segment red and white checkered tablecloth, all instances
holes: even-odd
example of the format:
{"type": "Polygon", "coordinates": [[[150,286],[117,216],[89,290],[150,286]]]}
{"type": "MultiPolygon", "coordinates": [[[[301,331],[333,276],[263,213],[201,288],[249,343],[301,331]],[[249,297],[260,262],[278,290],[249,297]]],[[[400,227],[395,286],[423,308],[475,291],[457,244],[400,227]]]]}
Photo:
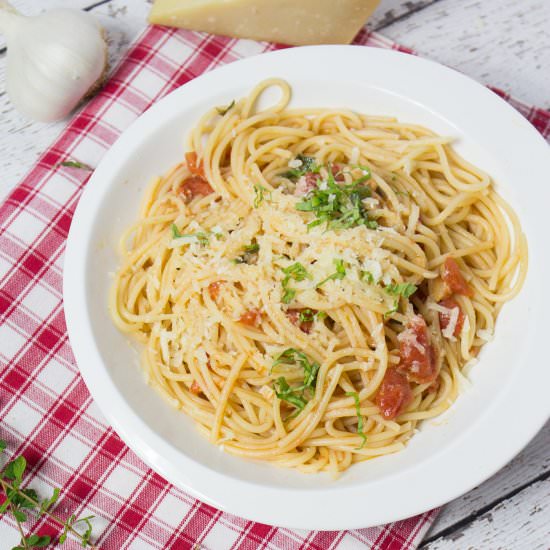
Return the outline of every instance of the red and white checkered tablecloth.
{"type": "MultiPolygon", "coordinates": [[[[61,291],[64,248],[71,220],[89,172],[60,166],[59,162],[71,158],[95,167],[123,130],[154,102],[191,79],[222,64],[283,46],[148,26],[136,42],[100,93],[74,117],[68,126],[0,207],[0,438],[8,441],[7,455],[23,454],[30,465],[25,480],[45,497],[53,487],[61,487],[61,496],[55,510],[60,516],[95,514],[93,540],[103,550],[188,549],[295,549],[312,550],[364,548],[397,550],[416,548],[438,512],[434,511],[387,526],[339,532],[298,531],[255,523],[220,511],[175,488],[144,464],[114,433],[92,400],[75,363],[66,332],[61,291]]],[[[546,138],[550,138],[550,113],[524,105],[504,96],[540,130],[546,138]]],[[[0,522],[0,550],[16,545],[19,540],[14,521],[6,514],[0,522]]],[[[357,44],[409,51],[377,35],[363,31],[356,39],[357,44]]],[[[29,531],[58,536],[60,527],[44,517],[26,524],[29,531]]],[[[80,548],[77,542],[68,540],[64,548],[80,548]]]]}

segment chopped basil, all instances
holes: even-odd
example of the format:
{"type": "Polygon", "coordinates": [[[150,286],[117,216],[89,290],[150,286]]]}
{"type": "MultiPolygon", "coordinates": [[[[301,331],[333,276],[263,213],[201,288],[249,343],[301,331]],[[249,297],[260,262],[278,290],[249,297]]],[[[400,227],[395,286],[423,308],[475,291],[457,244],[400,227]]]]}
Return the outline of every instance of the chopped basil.
{"type": "Polygon", "coordinates": [[[305,406],[309,400],[307,396],[314,393],[318,373],[320,366],[318,363],[310,361],[308,357],[302,352],[293,348],[288,348],[277,357],[272,366],[272,370],[281,364],[290,365],[295,365],[302,368],[304,373],[303,383],[294,388],[290,387],[285,377],[280,377],[274,382],[274,387],[277,397],[294,405],[297,409],[295,414],[298,414],[305,406]]]}
{"type": "Polygon", "coordinates": [[[219,115],[224,116],[230,110],[235,106],[235,100],[232,100],[232,101],[228,106],[224,107],[216,107],[216,109],[219,115]]]}
{"type": "Polygon", "coordinates": [[[330,280],[340,280],[344,278],[346,274],[346,270],[344,266],[344,263],[342,259],[335,259],[333,261],[336,267],[336,271],[320,282],[315,287],[318,288],[330,280]]]}
{"type": "Polygon", "coordinates": [[[409,283],[402,283],[400,284],[391,284],[386,286],[384,290],[390,295],[395,296],[403,296],[404,298],[408,298],[414,294],[417,289],[416,285],[409,283]]]}
{"type": "Polygon", "coordinates": [[[370,284],[374,284],[375,281],[372,273],[368,271],[362,271],[361,274],[361,278],[370,284]]]}
{"type": "Polygon", "coordinates": [[[299,314],[299,319],[300,323],[306,323],[314,321],[315,316],[316,314],[314,313],[312,309],[307,308],[302,310],[301,310],[299,314]]]}
{"type": "Polygon", "coordinates": [[[265,187],[261,185],[257,184],[259,185],[254,185],[253,190],[254,188],[255,198],[253,204],[254,208],[258,208],[263,201],[265,200],[265,196],[266,194],[270,195],[270,191],[265,187]]]}
{"type": "Polygon", "coordinates": [[[256,242],[252,242],[251,244],[243,247],[243,254],[239,256],[233,260],[234,263],[238,264],[247,263],[245,264],[256,263],[252,261],[256,258],[256,255],[260,248],[259,244],[256,242]]]}
{"type": "Polygon", "coordinates": [[[209,236],[206,232],[201,232],[185,234],[181,234],[175,224],[172,224],[171,227],[172,235],[173,239],[178,239],[186,237],[195,237],[198,241],[201,246],[208,246],[210,241],[209,240],[209,236]]]}
{"type": "Polygon", "coordinates": [[[297,262],[283,269],[282,270],[285,275],[282,281],[283,294],[282,298],[282,302],[286,304],[290,303],[295,296],[296,290],[289,287],[290,280],[301,281],[305,280],[307,278],[311,279],[311,275],[307,271],[301,263],[297,262]]]}
{"type": "Polygon", "coordinates": [[[363,417],[360,410],[360,403],[359,396],[357,392],[347,392],[345,395],[348,397],[353,397],[355,405],[356,412],[358,420],[357,431],[358,435],[360,435],[362,439],[362,443],[358,449],[360,449],[366,444],[367,438],[363,431],[364,425],[363,421],[363,417]]]}
{"type": "Polygon", "coordinates": [[[300,166],[296,168],[292,168],[280,174],[280,176],[295,181],[308,172],[319,173],[320,167],[316,162],[315,158],[306,155],[298,154],[295,160],[299,160],[301,162],[300,166]]]}
{"type": "Polygon", "coordinates": [[[371,188],[363,184],[372,177],[367,167],[360,167],[365,174],[349,184],[337,183],[332,173],[332,168],[328,164],[326,184],[322,190],[318,182],[316,188],[308,192],[302,200],[296,204],[296,209],[305,212],[311,212],[315,215],[316,219],[308,224],[308,229],[325,223],[327,229],[344,229],[362,225],[375,230],[379,224],[369,217],[362,200],[371,196],[371,188]]]}

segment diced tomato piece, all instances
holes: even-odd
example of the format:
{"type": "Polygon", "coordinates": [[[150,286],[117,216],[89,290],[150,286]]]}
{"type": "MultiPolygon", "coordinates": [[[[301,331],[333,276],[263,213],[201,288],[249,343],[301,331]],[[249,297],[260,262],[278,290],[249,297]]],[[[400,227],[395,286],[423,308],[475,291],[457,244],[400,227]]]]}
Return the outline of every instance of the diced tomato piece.
{"type": "Polygon", "coordinates": [[[438,375],[438,369],[436,353],[435,349],[431,342],[428,328],[424,319],[421,315],[415,315],[411,320],[405,331],[398,335],[399,345],[400,362],[397,368],[400,372],[406,375],[409,380],[420,384],[434,381],[438,375]]]}
{"type": "Polygon", "coordinates": [[[216,281],[209,284],[208,289],[209,294],[212,300],[215,301],[217,300],[219,293],[220,286],[226,282],[227,281],[220,280],[216,281]]]}
{"type": "Polygon", "coordinates": [[[451,257],[447,257],[442,267],[441,274],[443,280],[453,294],[454,293],[471,297],[473,296],[473,291],[464,278],[461,272],[458,264],[455,259],[451,257]]]}
{"type": "Polygon", "coordinates": [[[193,175],[183,180],[181,190],[187,200],[191,200],[197,196],[206,196],[213,193],[213,189],[209,184],[206,179],[201,176],[193,175]]]}
{"type": "Polygon", "coordinates": [[[263,313],[259,308],[253,308],[243,313],[239,319],[239,322],[243,324],[257,328],[261,325],[263,313]]]}
{"type": "Polygon", "coordinates": [[[287,309],[286,314],[289,319],[291,323],[300,328],[304,333],[309,334],[313,326],[313,317],[317,312],[316,310],[306,309],[287,309]],[[311,320],[300,320],[301,313],[305,311],[309,312],[308,318],[311,317],[311,320]]]}
{"type": "Polygon", "coordinates": [[[190,392],[193,394],[198,396],[199,395],[203,392],[202,391],[198,383],[194,380],[193,381],[190,388],[190,392]]]}
{"type": "MultiPolygon", "coordinates": [[[[458,315],[457,320],[453,334],[454,336],[458,336],[460,334],[464,324],[465,316],[460,307],[458,303],[452,298],[447,298],[439,302],[439,305],[449,310],[454,310],[456,307],[458,310],[458,315]]],[[[451,311],[448,313],[439,312],[439,321],[441,330],[445,330],[448,326],[451,320],[451,311]]]]}
{"type": "Polygon", "coordinates": [[[383,417],[389,420],[393,419],[400,415],[406,408],[412,400],[412,391],[406,377],[400,373],[394,368],[389,368],[386,372],[375,398],[376,405],[378,406],[383,417]]]}
{"type": "Polygon", "coordinates": [[[197,152],[189,152],[185,153],[185,157],[187,166],[191,174],[200,176],[205,178],[204,170],[202,162],[198,162],[197,152]]]}
{"type": "Polygon", "coordinates": [[[303,196],[305,195],[317,187],[318,174],[312,172],[308,172],[299,178],[296,184],[295,192],[295,196],[303,196]]]}
{"type": "Polygon", "coordinates": [[[345,180],[344,174],[343,173],[344,165],[342,165],[338,163],[334,163],[332,164],[331,165],[331,171],[335,181],[342,182],[345,180]]]}

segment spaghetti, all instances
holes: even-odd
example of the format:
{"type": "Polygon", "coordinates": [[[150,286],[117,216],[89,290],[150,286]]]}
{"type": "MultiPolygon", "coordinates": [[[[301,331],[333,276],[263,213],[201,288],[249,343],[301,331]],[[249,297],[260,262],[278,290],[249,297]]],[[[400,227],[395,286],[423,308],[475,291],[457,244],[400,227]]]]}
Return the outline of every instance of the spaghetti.
{"type": "Polygon", "coordinates": [[[369,116],[342,109],[288,109],[291,90],[286,82],[274,79],[260,83],[248,96],[228,106],[207,111],[191,134],[185,161],[151,184],[144,197],[139,220],[121,236],[122,265],[116,274],[109,305],[115,325],[144,344],[143,365],[149,381],[174,405],[192,417],[210,440],[234,455],[267,461],[306,472],[341,472],[355,462],[401,450],[421,420],[441,414],[458,396],[464,369],[472,365],[481,347],[491,338],[499,308],[519,292],[527,270],[527,245],[515,214],[493,189],[490,178],[458,156],[444,139],[424,128],[385,117],[369,116]],[[280,101],[267,109],[257,108],[262,93],[271,85],[280,88],[280,101]]]}

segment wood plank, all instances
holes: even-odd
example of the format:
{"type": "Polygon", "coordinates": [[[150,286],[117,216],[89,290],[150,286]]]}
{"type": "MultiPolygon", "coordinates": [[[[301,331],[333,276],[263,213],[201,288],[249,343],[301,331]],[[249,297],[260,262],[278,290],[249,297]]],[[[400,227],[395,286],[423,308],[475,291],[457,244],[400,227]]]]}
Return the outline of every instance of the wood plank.
{"type": "Polygon", "coordinates": [[[550,476],[550,423],[549,421],[528,446],[516,457],[501,470],[488,480],[465,495],[446,505],[441,512],[436,521],[426,536],[426,540],[432,540],[450,531],[455,527],[472,521],[492,508],[508,495],[512,495],[521,490],[532,482],[545,476],[550,476]]]}
{"type": "Polygon", "coordinates": [[[385,35],[414,49],[421,54],[460,70],[478,81],[505,89],[520,99],[550,110],[550,3],[537,0],[506,0],[492,1],[470,0],[441,0],[384,28],[385,35]]]}
{"type": "Polygon", "coordinates": [[[450,535],[421,546],[421,550],[510,549],[541,550],[548,550],[550,541],[550,480],[546,479],[533,484],[511,498],[503,502],[476,520],[465,529],[458,530],[450,535]]]}
{"type": "Polygon", "coordinates": [[[379,31],[391,24],[401,19],[419,11],[439,0],[381,0],[381,3],[372,15],[367,24],[369,29],[379,31]]]}

